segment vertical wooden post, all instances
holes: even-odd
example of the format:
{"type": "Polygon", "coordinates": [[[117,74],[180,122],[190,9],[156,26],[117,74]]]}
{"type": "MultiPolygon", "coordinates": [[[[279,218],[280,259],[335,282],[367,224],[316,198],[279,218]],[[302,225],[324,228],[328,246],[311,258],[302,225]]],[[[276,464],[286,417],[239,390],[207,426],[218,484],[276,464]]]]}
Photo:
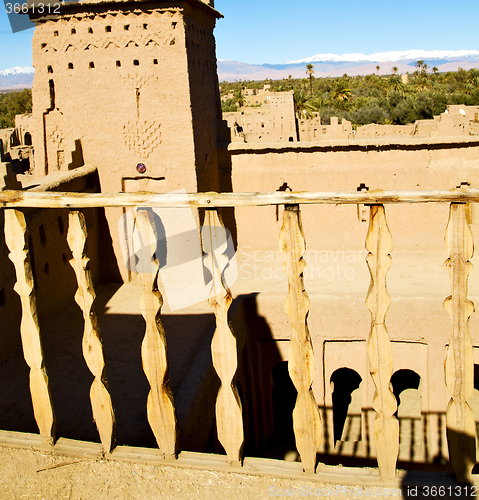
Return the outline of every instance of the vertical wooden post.
{"type": "Polygon", "coordinates": [[[445,299],[444,305],[452,320],[452,334],[445,362],[445,376],[446,384],[452,396],[446,411],[446,421],[447,437],[450,460],[459,481],[464,482],[472,482],[472,469],[476,462],[475,431],[474,415],[467,401],[472,396],[474,385],[474,369],[472,340],[469,331],[469,318],[474,311],[474,304],[467,299],[468,276],[473,267],[470,261],[474,250],[472,233],[467,218],[466,205],[461,203],[452,203],[446,233],[446,243],[448,255],[445,266],[449,271],[451,286],[451,295],[445,299]]]}
{"type": "Polygon", "coordinates": [[[390,300],[386,285],[386,275],[391,266],[392,237],[386,222],[385,210],[383,205],[372,205],[370,209],[370,222],[366,242],[366,248],[369,252],[366,258],[371,277],[371,282],[366,300],[367,307],[371,313],[371,328],[368,340],[368,354],[370,371],[375,387],[373,407],[377,414],[374,424],[374,437],[380,474],[383,479],[394,479],[396,466],[399,448],[399,421],[393,416],[397,409],[397,403],[390,387],[390,381],[393,371],[392,352],[390,341],[385,322],[386,313],[390,305],[390,300]]]}
{"type": "Polygon", "coordinates": [[[280,249],[284,257],[283,268],[288,278],[289,289],[285,305],[285,309],[291,323],[293,332],[290,342],[289,351],[288,370],[292,381],[298,393],[293,414],[293,425],[297,449],[301,457],[304,470],[308,472],[314,472],[316,463],[316,456],[321,444],[321,422],[318,407],[311,388],[314,377],[314,356],[306,318],[309,310],[310,302],[303,283],[303,271],[306,265],[303,257],[305,250],[305,241],[301,221],[299,205],[287,205],[284,210],[283,217],[283,224],[280,234],[280,249]]]}
{"type": "Polygon", "coordinates": [[[168,374],[167,347],[165,334],[160,316],[163,299],[157,285],[158,273],[158,262],[155,254],[157,246],[157,240],[154,222],[149,209],[139,209],[136,213],[133,237],[134,251],[138,258],[137,268],[144,290],[140,300],[140,310],[146,322],[145,336],[142,345],[142,359],[144,371],[150,385],[150,389],[147,400],[147,416],[160,450],[166,455],[175,456],[177,451],[178,430],[174,402],[169,383],[168,374]]]}
{"type": "Polygon", "coordinates": [[[52,404],[47,373],[45,368],[42,345],[37,315],[33,275],[31,267],[28,243],[28,231],[23,212],[13,209],[5,209],[5,240],[10,251],[9,256],[15,267],[17,280],[14,289],[20,297],[22,306],[21,333],[24,356],[26,362],[30,369],[30,389],[35,419],[39,428],[40,433],[47,444],[53,445],[55,438],[55,417],[52,404]]]}
{"type": "Polygon", "coordinates": [[[209,302],[214,312],[216,320],[216,327],[211,345],[213,365],[221,382],[216,401],[216,419],[218,438],[226,452],[228,462],[232,464],[241,464],[244,439],[242,408],[236,385],[235,377],[238,365],[237,346],[237,341],[228,321],[228,311],[232,301],[231,293],[224,281],[222,273],[228,262],[228,257],[223,254],[227,247],[227,236],[226,231],[215,209],[206,209],[204,224],[201,232],[203,249],[206,254],[204,261],[206,267],[212,275],[212,285],[209,297],[209,302]]]}
{"type": "Polygon", "coordinates": [[[97,318],[94,308],[94,302],[96,298],[89,266],[89,259],[85,252],[85,248],[87,237],[87,231],[84,214],[73,210],[69,215],[69,226],[67,236],[67,241],[74,257],[69,261],[76,274],[78,289],[75,295],[75,300],[82,310],[84,319],[84,333],[82,343],[82,348],[85,361],[94,378],[90,390],[90,394],[93,416],[97,426],[102,444],[105,452],[110,452],[114,446],[115,418],[106,378],[106,369],[104,360],[103,349],[97,318]]]}

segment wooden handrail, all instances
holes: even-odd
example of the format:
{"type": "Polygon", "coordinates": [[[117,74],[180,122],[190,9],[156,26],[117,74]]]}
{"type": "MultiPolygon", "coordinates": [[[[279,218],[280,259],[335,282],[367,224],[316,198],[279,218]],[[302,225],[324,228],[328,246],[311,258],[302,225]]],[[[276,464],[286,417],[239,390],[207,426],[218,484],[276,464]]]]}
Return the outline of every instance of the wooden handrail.
{"type": "Polygon", "coordinates": [[[384,204],[407,203],[453,202],[457,203],[472,202],[479,202],[479,189],[467,188],[432,191],[385,191],[341,192],[275,192],[221,193],[214,192],[185,194],[181,193],[162,194],[146,193],[93,193],[17,191],[7,190],[0,192],[0,205],[6,208],[75,208],[98,207],[178,207],[192,206],[213,208],[219,207],[262,206],[292,204],[384,204]]]}

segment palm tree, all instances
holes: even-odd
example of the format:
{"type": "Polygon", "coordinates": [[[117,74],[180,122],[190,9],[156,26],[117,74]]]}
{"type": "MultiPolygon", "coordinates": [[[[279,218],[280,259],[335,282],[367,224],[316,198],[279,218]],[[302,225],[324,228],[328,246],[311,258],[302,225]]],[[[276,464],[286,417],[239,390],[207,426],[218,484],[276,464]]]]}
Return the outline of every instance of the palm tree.
{"type": "Polygon", "coordinates": [[[393,66],[392,69],[392,73],[393,71],[394,75],[397,75],[398,69],[398,67],[397,66],[393,66]]]}
{"type": "Polygon", "coordinates": [[[379,65],[376,66],[377,74],[377,76],[380,68],[380,66],[379,65]]]}
{"type": "Polygon", "coordinates": [[[419,60],[415,63],[415,67],[418,68],[418,71],[421,71],[424,64],[424,60],[419,60]]]}
{"type": "Polygon", "coordinates": [[[343,104],[347,101],[351,100],[353,96],[352,97],[351,89],[347,87],[347,83],[343,80],[338,80],[335,87],[330,94],[332,100],[338,103],[343,104]]]}
{"type": "Polygon", "coordinates": [[[389,89],[395,91],[403,93],[405,93],[405,86],[402,81],[400,77],[396,75],[389,77],[388,85],[389,89]]]}
{"type": "Polygon", "coordinates": [[[237,89],[234,95],[234,97],[239,107],[241,107],[245,106],[246,102],[246,100],[243,94],[243,89],[240,87],[241,88],[237,89]]]}
{"type": "Polygon", "coordinates": [[[310,63],[309,63],[305,66],[306,68],[306,73],[308,76],[310,80],[310,88],[311,96],[313,93],[312,82],[314,71],[314,65],[310,63]]]}
{"type": "Polygon", "coordinates": [[[308,118],[312,118],[312,114],[310,111],[310,107],[308,104],[308,98],[306,94],[303,89],[299,89],[294,91],[293,100],[294,98],[294,108],[297,119],[308,118]]]}
{"type": "Polygon", "coordinates": [[[436,74],[440,71],[439,70],[435,65],[432,69],[432,71],[435,75],[436,74]]]}

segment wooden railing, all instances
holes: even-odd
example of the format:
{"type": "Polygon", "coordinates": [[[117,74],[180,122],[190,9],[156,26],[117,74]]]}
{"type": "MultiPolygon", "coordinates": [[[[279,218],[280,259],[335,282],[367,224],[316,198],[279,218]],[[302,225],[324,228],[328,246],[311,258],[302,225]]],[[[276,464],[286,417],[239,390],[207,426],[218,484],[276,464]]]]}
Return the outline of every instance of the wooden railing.
{"type": "MultiPolygon", "coordinates": [[[[366,238],[367,262],[372,278],[365,302],[371,314],[371,327],[368,339],[369,370],[375,387],[373,405],[376,415],[373,432],[380,474],[385,479],[394,479],[399,447],[399,425],[396,417],[397,403],[389,385],[393,371],[391,345],[386,325],[386,315],[390,302],[385,279],[391,264],[392,237],[386,221],[385,204],[438,202],[451,204],[446,234],[447,258],[446,265],[450,272],[451,294],[444,302],[452,320],[452,332],[445,364],[445,380],[452,397],[445,413],[450,460],[460,481],[470,481],[475,459],[475,422],[468,400],[473,392],[473,349],[468,327],[469,318],[475,308],[467,298],[467,284],[473,250],[472,235],[467,218],[467,202],[479,202],[479,190],[465,188],[449,191],[326,193],[309,192],[165,194],[130,194],[40,193],[17,191],[0,192],[0,202],[5,209],[5,237],[17,275],[15,290],[20,296],[23,309],[21,332],[25,359],[30,369],[30,387],[35,417],[41,435],[52,445],[55,440],[55,421],[36,311],[35,292],[28,248],[28,229],[21,208],[71,208],[67,240],[73,256],[70,262],[77,276],[78,288],[75,298],[84,314],[83,354],[93,377],[90,394],[92,409],[104,450],[109,453],[114,447],[115,416],[105,378],[105,365],[98,323],[92,308],[95,294],[85,252],[86,228],[83,216],[77,209],[89,207],[205,207],[206,213],[202,236],[203,251],[207,254],[205,263],[214,278],[209,301],[216,318],[216,329],[211,345],[213,365],[221,382],[216,401],[216,426],[219,440],[225,449],[228,462],[241,464],[244,435],[241,403],[236,386],[237,346],[235,335],[228,322],[228,311],[232,298],[222,278],[222,250],[226,242],[216,207],[284,205],[283,225],[279,237],[289,288],[285,308],[292,327],[289,354],[288,371],[298,394],[292,417],[297,448],[305,471],[314,472],[322,436],[322,421],[312,390],[315,362],[307,321],[310,304],[303,282],[305,243],[301,222],[300,204],[370,204],[370,222],[366,238]]],[[[162,298],[157,286],[155,273],[140,275],[144,288],[139,307],[147,325],[142,347],[143,367],[150,386],[147,404],[148,420],[160,449],[166,455],[175,456],[178,451],[175,406],[167,378],[166,340],[160,317],[162,298]]],[[[147,210],[136,210],[136,227],[146,239],[153,228],[147,210]]],[[[148,257],[156,265],[153,254],[148,257]]]]}

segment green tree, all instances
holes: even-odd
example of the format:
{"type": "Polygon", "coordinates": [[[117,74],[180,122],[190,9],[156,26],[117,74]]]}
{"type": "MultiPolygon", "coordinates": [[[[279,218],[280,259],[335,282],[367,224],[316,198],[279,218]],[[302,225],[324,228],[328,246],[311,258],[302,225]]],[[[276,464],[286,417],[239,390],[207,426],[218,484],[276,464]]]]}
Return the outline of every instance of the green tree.
{"type": "Polygon", "coordinates": [[[302,88],[294,91],[293,100],[294,98],[294,108],[297,119],[309,118],[313,117],[310,106],[308,102],[308,97],[302,88]]]}
{"type": "Polygon", "coordinates": [[[8,92],[0,95],[0,128],[11,128],[15,126],[15,115],[27,113],[31,113],[32,109],[32,104],[31,89],[25,89],[20,91],[8,92]]]}
{"type": "Polygon", "coordinates": [[[393,66],[392,69],[392,73],[393,71],[394,75],[397,75],[398,69],[398,67],[397,66],[393,66]]]}

